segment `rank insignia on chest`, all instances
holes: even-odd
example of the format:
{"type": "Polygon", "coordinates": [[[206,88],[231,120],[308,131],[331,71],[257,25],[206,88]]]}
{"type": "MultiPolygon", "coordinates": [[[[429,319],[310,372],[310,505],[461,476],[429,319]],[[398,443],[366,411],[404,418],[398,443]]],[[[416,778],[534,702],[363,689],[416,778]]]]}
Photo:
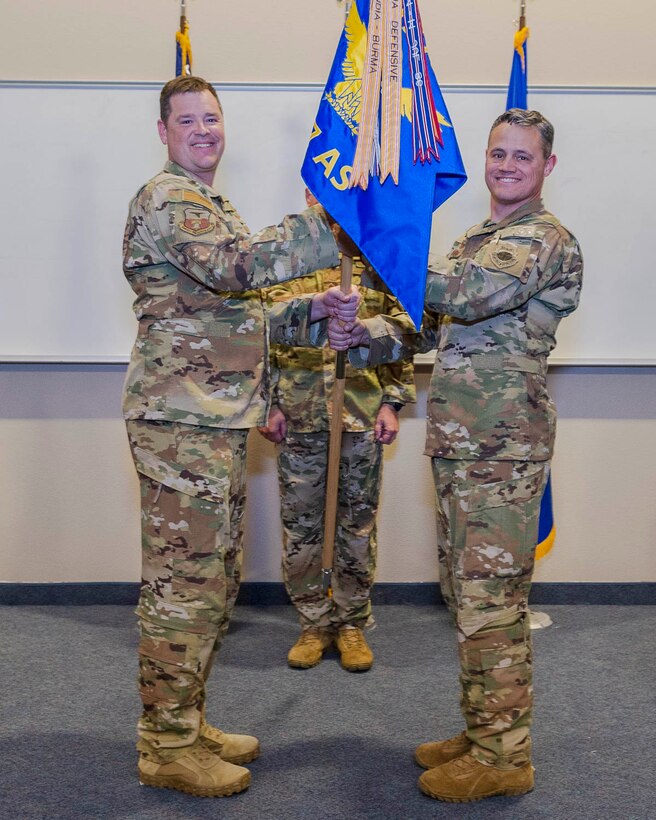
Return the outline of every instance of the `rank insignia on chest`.
{"type": "Polygon", "coordinates": [[[185,232],[195,236],[206,234],[214,230],[216,226],[216,215],[204,208],[198,207],[189,207],[184,209],[184,219],[180,225],[180,229],[185,232]]]}

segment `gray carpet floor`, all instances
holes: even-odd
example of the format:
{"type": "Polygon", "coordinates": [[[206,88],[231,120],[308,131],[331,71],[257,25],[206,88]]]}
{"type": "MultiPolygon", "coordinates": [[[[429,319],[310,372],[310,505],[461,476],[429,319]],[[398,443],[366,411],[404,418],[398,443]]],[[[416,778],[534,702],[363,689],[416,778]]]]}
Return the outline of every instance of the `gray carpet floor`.
{"type": "Polygon", "coordinates": [[[369,636],[377,660],[369,674],[348,674],[331,651],[314,670],[289,670],[284,656],[298,634],[293,608],[239,606],[209,685],[208,717],[225,729],[256,733],[262,741],[262,756],[250,765],[254,780],[246,792],[229,798],[204,799],[138,785],[133,730],[140,709],[135,685],[137,632],[130,606],[1,606],[2,722],[0,729],[0,817],[20,820],[90,818],[173,820],[180,818],[238,818],[242,820],[357,820],[361,818],[460,818],[642,820],[656,819],[656,712],[654,705],[656,606],[544,606],[555,625],[534,633],[536,664],[536,711],[534,731],[535,791],[519,798],[495,798],[472,804],[446,804],[424,797],[415,786],[420,770],[412,761],[412,750],[418,743],[459,732],[455,638],[444,607],[378,606],[377,627],[369,636]]]}

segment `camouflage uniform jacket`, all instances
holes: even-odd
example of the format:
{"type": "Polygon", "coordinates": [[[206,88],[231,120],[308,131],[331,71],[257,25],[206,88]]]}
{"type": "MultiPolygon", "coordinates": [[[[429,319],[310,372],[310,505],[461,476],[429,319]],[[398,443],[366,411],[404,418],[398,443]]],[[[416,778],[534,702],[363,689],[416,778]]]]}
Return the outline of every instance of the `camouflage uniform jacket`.
{"type": "Polygon", "coordinates": [[[363,360],[361,348],[352,352],[351,361],[372,363],[390,361],[434,345],[437,349],[429,396],[426,455],[452,459],[543,461],[551,458],[555,434],[555,409],[546,388],[547,357],[555,345],[555,335],[560,319],[577,308],[581,289],[583,264],[579,246],[573,235],[535,198],[498,223],[487,220],[456,240],[447,258],[433,258],[429,265],[426,293],[426,310],[440,314],[437,336],[431,327],[414,338],[400,335],[397,328],[385,322],[384,316],[375,321],[369,353],[363,360]]]}
{"type": "Polygon", "coordinates": [[[267,327],[274,341],[294,343],[320,343],[325,322],[308,326],[309,300],[298,300],[267,315],[261,293],[253,290],[339,262],[336,244],[320,208],[314,207],[252,235],[227,198],[190,176],[179,166],[169,161],[161,172],[148,182],[131,201],[124,239],[124,272],[136,295],[134,306],[139,328],[126,378],[124,394],[124,414],[127,419],[140,418],[214,427],[245,428],[265,423],[268,412],[269,389],[266,363],[268,356],[267,327]]]}
{"type": "MultiPolygon", "coordinates": [[[[313,432],[329,430],[332,407],[332,394],[335,378],[335,352],[327,346],[320,348],[295,348],[273,344],[270,357],[273,391],[272,403],[280,407],[287,419],[290,432],[313,432]]],[[[410,358],[402,362],[357,370],[347,363],[344,398],[343,429],[349,432],[360,432],[373,429],[378,411],[382,402],[415,403],[414,365],[410,358]]],[[[340,269],[334,268],[319,271],[309,276],[267,289],[266,295],[272,303],[322,291],[329,287],[340,284],[340,269]]],[[[369,318],[382,313],[398,317],[409,329],[414,327],[395,297],[374,289],[360,288],[363,297],[359,312],[360,318],[369,318]]],[[[353,284],[359,285],[362,265],[354,259],[353,284]]]]}

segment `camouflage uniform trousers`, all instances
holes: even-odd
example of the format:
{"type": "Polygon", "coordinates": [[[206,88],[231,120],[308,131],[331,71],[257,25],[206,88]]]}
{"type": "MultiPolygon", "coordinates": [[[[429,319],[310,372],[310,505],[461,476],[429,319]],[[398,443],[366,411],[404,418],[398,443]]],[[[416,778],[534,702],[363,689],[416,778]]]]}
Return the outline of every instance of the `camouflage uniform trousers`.
{"type": "Polygon", "coordinates": [[[346,624],[362,627],[372,624],[370,599],[374,580],[377,553],[376,518],[382,475],[382,447],[375,439],[373,431],[343,433],[340,460],[333,573],[331,581],[333,597],[327,597],[322,590],[322,553],[329,432],[323,431],[314,433],[289,433],[277,448],[283,530],[283,551],[282,570],[287,593],[298,612],[301,626],[336,627],[346,624]]]}
{"type": "Polygon", "coordinates": [[[138,723],[139,751],[163,761],[177,758],[197,739],[205,703],[205,685],[215,656],[226,633],[239,588],[242,556],[246,442],[247,431],[200,427],[176,423],[137,420],[127,422],[128,436],[139,475],[141,494],[142,554],[142,585],[137,611],[140,621],[139,688],[144,710],[138,723]],[[158,478],[144,474],[144,469],[158,478]]]}
{"type": "Polygon", "coordinates": [[[508,768],[523,765],[530,760],[531,747],[530,730],[533,703],[532,660],[528,603],[537,540],[540,504],[549,469],[549,462],[491,461],[473,461],[432,458],[432,466],[436,492],[441,594],[455,619],[460,663],[461,706],[475,758],[508,768]]]}

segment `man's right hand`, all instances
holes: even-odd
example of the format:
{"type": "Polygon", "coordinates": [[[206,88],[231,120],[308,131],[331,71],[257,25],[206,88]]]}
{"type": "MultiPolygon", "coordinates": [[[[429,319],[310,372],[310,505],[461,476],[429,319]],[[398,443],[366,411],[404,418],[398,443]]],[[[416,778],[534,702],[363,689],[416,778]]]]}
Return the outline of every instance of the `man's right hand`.
{"type": "Polygon", "coordinates": [[[274,443],[280,443],[286,437],[287,431],[287,421],[285,416],[281,409],[276,406],[272,406],[269,413],[267,425],[258,427],[258,432],[268,440],[274,443]]]}
{"type": "Polygon", "coordinates": [[[328,325],[328,338],[330,347],[335,350],[339,351],[368,344],[370,338],[368,329],[364,321],[356,317],[352,323],[345,323],[336,318],[330,318],[328,325]]]}

